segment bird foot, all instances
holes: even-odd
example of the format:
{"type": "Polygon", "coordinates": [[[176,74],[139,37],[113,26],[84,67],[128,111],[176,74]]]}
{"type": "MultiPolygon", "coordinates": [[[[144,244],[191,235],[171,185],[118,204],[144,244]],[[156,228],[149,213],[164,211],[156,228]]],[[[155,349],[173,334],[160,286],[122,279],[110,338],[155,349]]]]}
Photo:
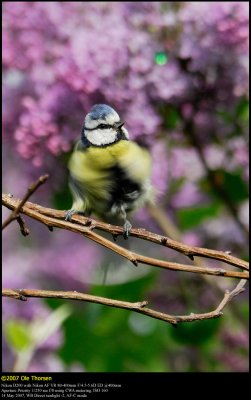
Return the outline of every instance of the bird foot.
{"type": "Polygon", "coordinates": [[[129,236],[130,232],[130,231],[132,227],[131,223],[127,220],[126,221],[123,227],[123,235],[124,239],[126,239],[127,240],[129,236]]]}
{"type": "Polygon", "coordinates": [[[85,212],[74,210],[76,209],[70,209],[72,210],[68,210],[65,214],[64,216],[66,221],[71,221],[72,217],[74,214],[79,215],[81,215],[86,216],[85,212]]]}
{"type": "Polygon", "coordinates": [[[66,221],[71,221],[72,217],[76,212],[76,210],[72,209],[70,210],[69,210],[66,212],[64,216],[66,221]]]}

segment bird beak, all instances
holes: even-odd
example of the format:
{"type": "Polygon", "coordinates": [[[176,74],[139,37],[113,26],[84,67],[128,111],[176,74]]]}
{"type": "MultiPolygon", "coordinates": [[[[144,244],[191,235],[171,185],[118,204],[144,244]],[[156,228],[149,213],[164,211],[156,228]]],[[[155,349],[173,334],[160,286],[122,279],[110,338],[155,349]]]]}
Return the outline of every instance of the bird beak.
{"type": "Polygon", "coordinates": [[[115,123],[116,128],[119,129],[124,125],[124,123],[120,121],[120,122],[115,123]]]}

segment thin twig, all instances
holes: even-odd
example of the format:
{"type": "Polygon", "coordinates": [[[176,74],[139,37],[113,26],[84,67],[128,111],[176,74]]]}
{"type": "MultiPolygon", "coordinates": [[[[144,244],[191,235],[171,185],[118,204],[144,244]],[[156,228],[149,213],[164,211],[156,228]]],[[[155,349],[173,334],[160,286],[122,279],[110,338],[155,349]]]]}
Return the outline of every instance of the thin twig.
{"type": "Polygon", "coordinates": [[[242,292],[245,291],[244,287],[247,282],[246,280],[240,280],[236,287],[231,291],[227,290],[226,289],[224,297],[222,301],[219,305],[216,310],[216,312],[221,312],[226,305],[226,304],[230,302],[232,298],[236,296],[242,292]]]}
{"type": "MultiPolygon", "coordinates": [[[[223,310],[228,303],[232,300],[232,298],[245,291],[244,286],[247,282],[246,280],[243,280],[239,281],[236,287],[231,291],[226,290],[224,294],[224,296],[222,300],[218,306],[214,311],[207,313],[201,314],[197,314],[191,313],[190,315],[191,319],[190,321],[193,321],[197,319],[201,320],[204,319],[215,318],[220,316],[223,315],[223,310]]],[[[189,320],[188,320],[186,316],[185,318],[181,316],[175,318],[180,318],[180,320],[176,322],[188,322],[189,320]]]]}
{"type": "MultiPolygon", "coordinates": [[[[21,212],[46,225],[52,227],[57,227],[81,234],[95,242],[117,253],[131,261],[136,266],[140,263],[144,264],[172,270],[219,276],[244,279],[249,279],[249,273],[243,272],[230,271],[220,268],[199,267],[171,262],[166,261],[144,256],[126,249],[92,231],[97,225],[101,226],[101,223],[84,217],[74,216],[72,222],[65,221],[64,216],[65,212],[56,210],[50,210],[54,216],[53,218],[42,213],[43,207],[27,202],[20,211],[21,212]],[[73,222],[76,218],[78,222],[84,221],[82,224],[73,222]],[[40,211],[34,211],[34,205],[36,210],[40,211]]],[[[132,236],[149,240],[159,244],[166,245],[175,241],[140,229],[132,229],[132,236]]],[[[17,207],[18,200],[8,198],[8,195],[2,195],[3,204],[12,209],[17,207]]],[[[113,234],[118,234],[122,233],[122,228],[102,223],[102,229],[113,234]]],[[[232,257],[232,264],[243,268],[243,264],[247,267],[246,263],[238,258],[232,257]]],[[[191,250],[191,247],[179,243],[178,247],[179,249],[183,248],[183,253],[187,255],[187,249],[191,250]],[[184,248],[186,249],[186,253],[184,252],[184,248]]],[[[207,257],[210,257],[210,252],[213,256],[215,251],[206,249],[206,252],[202,253],[207,257]]],[[[229,261],[230,256],[223,253],[223,258],[227,257],[229,261]]],[[[192,248],[192,252],[195,253],[197,248],[192,248]]],[[[176,248],[178,242],[174,242],[176,248]]],[[[219,251],[217,256],[219,258],[219,251]]]]}
{"type": "MultiPolygon", "coordinates": [[[[130,252],[114,243],[93,232],[94,228],[95,229],[111,233],[114,236],[122,235],[123,231],[123,227],[115,226],[89,218],[77,215],[72,216],[72,222],[68,222],[64,220],[65,212],[43,207],[37,204],[27,202],[22,208],[21,212],[41,222],[50,227],[57,227],[81,233],[104,246],[109,248],[127,258],[134,263],[141,262],[150,265],[155,265],[164,268],[209,274],[214,275],[226,276],[240,278],[248,278],[248,275],[243,272],[225,271],[223,269],[201,268],[186,265],[184,270],[184,265],[178,269],[179,264],[158,260],[158,265],[152,263],[154,259],[141,256],[136,253],[130,252]]],[[[143,229],[133,229],[129,232],[131,236],[146,240],[170,248],[188,256],[198,256],[218,260],[245,270],[249,270],[249,264],[245,261],[231,255],[226,252],[213,250],[199,247],[189,246],[164,236],[149,232],[143,229]]],[[[2,194],[2,204],[11,209],[15,209],[21,200],[10,198],[6,194],[2,194]]]]}
{"type": "MultiPolygon", "coordinates": [[[[33,185],[29,188],[27,193],[21,201],[11,198],[7,195],[2,195],[2,201],[5,206],[13,210],[11,214],[3,225],[3,229],[7,226],[15,219],[17,219],[23,234],[27,234],[26,226],[18,213],[23,213],[37,220],[52,229],[57,227],[79,233],[123,256],[128,259],[136,266],[141,263],[169,269],[212,275],[216,275],[230,277],[243,278],[231,292],[226,291],[224,297],[219,305],[214,311],[201,314],[193,314],[182,316],[174,316],[156,311],[145,307],[147,305],[147,301],[132,303],[116,300],[75,292],[69,292],[23,289],[19,290],[7,289],[3,289],[2,296],[14,298],[24,301],[29,297],[54,298],[59,298],[85,301],[130,310],[147,315],[153,318],[163,320],[175,326],[181,322],[191,322],[197,320],[202,320],[221,316],[223,308],[230,302],[232,298],[242,292],[247,279],[249,278],[249,274],[245,272],[225,271],[227,270],[201,267],[196,267],[159,260],[148,257],[129,251],[92,231],[95,228],[111,233],[114,238],[122,233],[122,229],[118,227],[88,218],[76,216],[73,217],[76,223],[64,221],[64,212],[45,208],[35,204],[26,202],[29,197],[49,176],[42,177],[33,185]]],[[[248,264],[244,261],[222,252],[215,252],[212,250],[187,246],[162,236],[151,233],[141,229],[132,229],[132,236],[151,241],[171,248],[191,257],[202,254],[202,256],[219,260],[241,268],[248,269],[248,264]]]]}
{"type": "MultiPolygon", "coordinates": [[[[27,201],[29,198],[38,188],[40,186],[44,183],[45,183],[49,176],[50,175],[46,174],[44,175],[39,177],[39,179],[29,187],[25,195],[21,201],[17,206],[18,207],[14,208],[12,212],[2,225],[2,230],[4,229],[13,221],[19,216],[19,213],[22,207],[27,201]]],[[[19,222],[20,224],[20,219],[19,222]]]]}
{"type": "MultiPolygon", "coordinates": [[[[148,212],[158,225],[163,231],[165,235],[170,236],[177,241],[182,241],[182,235],[177,227],[170,219],[163,208],[160,206],[156,207],[155,205],[149,205],[147,208],[148,212]]],[[[214,279],[210,276],[202,275],[202,277],[206,282],[210,284],[212,288],[217,294],[221,296],[223,291],[219,281],[214,279]]],[[[231,310],[235,316],[240,322],[246,326],[247,322],[239,310],[234,302],[229,303],[229,310],[231,310]]],[[[200,267],[203,266],[201,259],[196,257],[193,260],[194,265],[196,265],[200,267]]],[[[230,251],[225,254],[231,254],[230,251]]],[[[205,263],[204,266],[208,266],[205,263]]]]}
{"type": "Polygon", "coordinates": [[[74,291],[57,291],[45,290],[23,289],[20,290],[16,289],[2,289],[2,296],[17,299],[24,301],[29,297],[44,298],[56,298],[83,301],[101,304],[112,307],[123,309],[125,309],[139,313],[167,322],[175,326],[179,323],[184,322],[192,322],[198,320],[202,320],[216,318],[222,316],[222,311],[231,300],[235,296],[244,291],[245,280],[241,280],[235,288],[230,292],[225,292],[224,297],[219,306],[211,312],[200,314],[191,313],[191,315],[175,316],[160,312],[145,307],[148,303],[147,301],[135,302],[137,303],[128,302],[81,293],[74,291]]]}

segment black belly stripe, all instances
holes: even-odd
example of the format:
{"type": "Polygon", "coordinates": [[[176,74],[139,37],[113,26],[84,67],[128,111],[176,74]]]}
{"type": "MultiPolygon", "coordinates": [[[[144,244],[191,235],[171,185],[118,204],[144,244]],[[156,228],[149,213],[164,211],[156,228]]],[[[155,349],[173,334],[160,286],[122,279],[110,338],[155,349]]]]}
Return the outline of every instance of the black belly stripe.
{"type": "Polygon", "coordinates": [[[131,204],[137,200],[141,193],[141,185],[130,179],[123,170],[118,165],[110,169],[111,177],[114,184],[110,191],[111,198],[109,206],[111,207],[114,204],[128,203],[131,204]],[[133,198],[130,198],[130,196],[133,192],[137,192],[133,198]]]}
{"type": "MultiPolygon", "coordinates": [[[[111,188],[107,190],[107,194],[106,198],[99,197],[99,196],[92,193],[91,194],[93,208],[100,212],[102,214],[110,211],[113,205],[117,205],[126,204],[127,211],[133,210],[133,204],[140,196],[142,192],[142,186],[138,183],[130,179],[123,170],[123,169],[118,166],[113,166],[115,167],[107,169],[107,174],[109,177],[109,182],[113,182],[111,188]],[[129,196],[133,193],[132,197],[129,196]]],[[[88,187],[87,187],[70,175],[69,178],[70,184],[79,197],[84,199],[87,195],[88,198],[88,187]]]]}

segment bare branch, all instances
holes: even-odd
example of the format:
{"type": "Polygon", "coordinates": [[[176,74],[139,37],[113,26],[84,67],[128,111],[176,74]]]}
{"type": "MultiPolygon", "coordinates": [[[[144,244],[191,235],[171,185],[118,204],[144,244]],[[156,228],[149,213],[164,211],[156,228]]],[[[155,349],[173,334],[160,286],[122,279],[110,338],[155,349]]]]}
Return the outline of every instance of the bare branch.
{"type": "MultiPolygon", "coordinates": [[[[232,256],[230,251],[218,251],[205,248],[186,245],[176,240],[173,240],[169,238],[166,238],[167,240],[165,246],[177,251],[185,255],[192,257],[196,256],[218,260],[242,269],[249,270],[249,263],[236,257],[232,256]]],[[[165,216],[161,207],[157,207],[148,205],[148,210],[151,215],[163,230],[165,233],[167,230],[167,223],[168,225],[168,231],[177,239],[181,236],[176,226],[172,225],[170,220],[165,216]]],[[[166,239],[162,237],[162,241],[166,239]]],[[[147,235],[150,232],[146,232],[147,235]]]]}
{"type": "MultiPolygon", "coordinates": [[[[65,212],[46,208],[26,201],[30,196],[48,177],[48,175],[40,177],[35,184],[31,185],[23,199],[21,200],[14,199],[8,195],[2,194],[2,204],[13,211],[3,225],[3,229],[7,226],[15,219],[17,219],[22,233],[26,236],[29,232],[22,218],[18,213],[22,213],[44,224],[51,230],[55,227],[72,231],[83,235],[90,239],[130,260],[136,266],[140,263],[173,270],[237,278],[241,278],[241,280],[231,292],[226,291],[222,300],[218,307],[213,311],[201,314],[194,314],[179,316],[174,316],[151,309],[146,307],[147,301],[133,303],[116,300],[75,292],[70,292],[24,289],[19,290],[7,289],[3,289],[2,296],[9,297],[25,301],[29,297],[52,298],[58,298],[85,301],[129,310],[149,316],[153,318],[162,320],[175,326],[181,322],[191,322],[197,320],[202,320],[221,316],[223,308],[230,302],[233,297],[244,291],[244,286],[249,276],[248,272],[238,272],[200,266],[193,266],[180,264],[156,259],[144,256],[128,250],[107,239],[93,231],[94,229],[109,232],[114,238],[122,234],[122,228],[88,218],[77,216],[73,216],[73,221],[69,222],[64,219],[65,212]]],[[[173,249],[193,259],[195,255],[214,259],[225,262],[240,268],[248,270],[248,263],[235,257],[230,256],[229,252],[221,252],[203,248],[199,248],[188,246],[163,236],[152,233],[142,229],[132,229],[131,234],[132,236],[153,242],[173,249]]]]}
{"type": "MultiPolygon", "coordinates": [[[[46,175],[40,176],[40,177],[35,183],[31,184],[22,200],[21,201],[17,206],[15,209],[14,207],[12,212],[2,225],[2,230],[6,228],[9,224],[19,216],[19,213],[22,207],[27,201],[32,194],[38,189],[38,187],[45,183],[49,176],[47,173],[46,175]]],[[[21,232],[24,226],[23,221],[19,220],[19,226],[21,221],[21,232]]]]}
{"type": "MultiPolygon", "coordinates": [[[[165,211],[161,206],[149,205],[147,208],[149,213],[154,220],[167,236],[171,236],[174,240],[181,241],[183,236],[177,227],[170,219],[165,211]]],[[[212,276],[202,275],[202,277],[206,282],[210,284],[212,288],[217,294],[221,296],[223,291],[219,281],[210,277],[212,276]]],[[[229,303],[229,310],[231,310],[236,318],[243,324],[246,326],[247,322],[243,316],[239,311],[234,302],[229,303]]],[[[200,267],[203,266],[202,261],[200,258],[196,257],[193,261],[194,264],[200,267]]],[[[226,251],[225,254],[231,254],[231,251],[226,251]]],[[[208,266],[205,262],[204,266],[208,266]]]]}
{"type": "Polygon", "coordinates": [[[247,282],[246,280],[240,280],[236,287],[231,291],[227,290],[225,292],[224,298],[215,311],[216,312],[221,312],[226,305],[232,300],[232,298],[245,291],[244,287],[247,282]]]}
{"type": "Polygon", "coordinates": [[[145,307],[148,303],[147,301],[135,302],[137,303],[128,302],[81,293],[74,291],[57,291],[45,290],[23,289],[20,290],[16,289],[2,289],[2,297],[8,297],[25,301],[28,297],[45,298],[58,298],[63,299],[83,301],[100,304],[121,309],[125,309],[149,316],[155,319],[158,319],[169,323],[175,326],[179,323],[184,322],[192,322],[198,320],[202,320],[220,317],[223,313],[222,312],[223,308],[230,302],[233,297],[244,291],[245,280],[241,280],[236,287],[230,292],[226,292],[223,299],[218,307],[214,311],[201,314],[196,314],[192,313],[189,315],[179,316],[175,316],[153,310],[145,307]]]}
{"type": "MultiPolygon", "coordinates": [[[[79,233],[122,256],[130,261],[136,266],[140,263],[157,267],[178,271],[183,271],[201,274],[221,276],[232,278],[249,279],[249,274],[245,272],[228,271],[221,268],[220,269],[205,267],[199,267],[160,260],[142,255],[128,250],[124,248],[96,233],[92,231],[97,225],[101,226],[101,223],[84,217],[76,216],[72,218],[78,222],[83,221],[83,224],[70,222],[64,220],[64,211],[50,210],[54,217],[49,217],[41,211],[45,208],[29,202],[22,206],[21,212],[50,227],[55,227],[64,229],[79,233]]],[[[173,240],[139,229],[132,229],[132,236],[145,239],[164,245],[168,242],[173,240]]],[[[15,209],[19,203],[18,200],[11,199],[6,195],[2,195],[3,204],[9,208],[15,209]]],[[[122,233],[122,228],[102,223],[102,228],[111,234],[122,233]]],[[[208,258],[210,251],[214,255],[214,250],[207,250],[206,253],[208,258]]],[[[183,245],[186,249],[190,246],[179,244],[179,249],[183,248],[183,245]]],[[[237,265],[245,263],[241,260],[237,259],[237,265]]],[[[225,257],[232,257],[226,254],[225,257]]],[[[192,248],[194,253],[196,248],[192,248]]],[[[174,247],[178,247],[176,243],[174,247]]]]}
{"type": "Polygon", "coordinates": [[[246,280],[241,280],[233,290],[231,291],[226,290],[224,294],[224,296],[222,300],[218,306],[214,311],[207,313],[201,314],[197,314],[191,313],[190,316],[177,316],[176,318],[177,322],[188,322],[196,320],[201,320],[213,318],[216,318],[223,315],[223,310],[228,303],[232,300],[232,298],[245,291],[244,286],[247,282],[246,280]]]}
{"type": "MultiPolygon", "coordinates": [[[[115,236],[122,234],[122,228],[118,226],[114,226],[92,219],[77,215],[72,217],[72,222],[64,221],[65,212],[42,207],[42,206],[33,203],[27,202],[20,211],[24,214],[29,216],[50,227],[57,227],[79,233],[126,258],[136,265],[141,263],[167,269],[197,273],[202,274],[213,275],[244,279],[249,279],[249,274],[246,272],[229,271],[224,269],[218,269],[206,267],[199,267],[175,263],[156,259],[148,257],[129,251],[113,242],[92,231],[96,229],[108,232],[115,236]]],[[[231,265],[247,270],[249,269],[249,264],[245,261],[232,256],[227,253],[204,248],[189,246],[160,235],[155,234],[142,229],[132,229],[130,232],[132,236],[153,242],[170,248],[186,255],[193,256],[200,256],[214,259],[225,262],[231,265]]],[[[6,194],[2,194],[2,203],[7,207],[11,209],[16,209],[20,201],[16,199],[10,198],[6,194]]]]}

